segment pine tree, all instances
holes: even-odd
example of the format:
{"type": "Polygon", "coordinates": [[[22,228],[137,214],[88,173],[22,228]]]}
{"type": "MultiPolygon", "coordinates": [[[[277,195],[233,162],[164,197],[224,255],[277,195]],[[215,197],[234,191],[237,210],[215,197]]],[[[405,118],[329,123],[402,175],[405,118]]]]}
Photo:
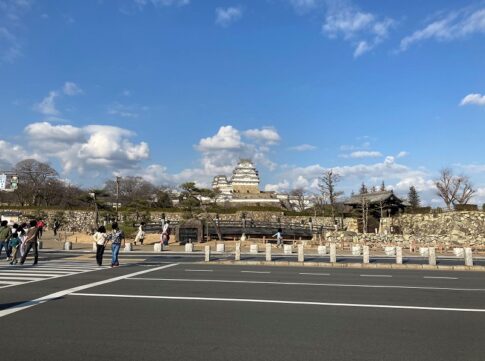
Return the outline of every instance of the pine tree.
{"type": "Polygon", "coordinates": [[[383,180],[380,187],[380,191],[386,191],[386,187],[384,182],[383,180]]]}
{"type": "Polygon", "coordinates": [[[373,193],[377,192],[377,190],[376,186],[372,186],[371,189],[371,193],[373,193]]]}
{"type": "Polygon", "coordinates": [[[409,189],[408,197],[408,201],[410,205],[412,208],[416,208],[420,207],[420,197],[415,187],[413,186],[412,185],[409,189]]]}
{"type": "Polygon", "coordinates": [[[368,190],[365,184],[363,182],[360,188],[359,193],[360,194],[367,194],[368,192],[368,190]]]}

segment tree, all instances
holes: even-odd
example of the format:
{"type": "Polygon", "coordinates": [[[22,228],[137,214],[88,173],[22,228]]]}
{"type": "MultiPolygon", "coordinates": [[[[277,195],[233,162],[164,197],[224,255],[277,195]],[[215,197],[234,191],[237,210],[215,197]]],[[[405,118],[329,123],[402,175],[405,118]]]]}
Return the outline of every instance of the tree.
{"type": "Polygon", "coordinates": [[[335,209],[338,198],[344,193],[336,190],[336,185],[341,179],[340,175],[334,172],[331,168],[330,170],[326,170],[323,174],[319,179],[319,187],[323,196],[329,201],[331,207],[332,217],[333,222],[335,223],[335,209]]]}
{"type": "Polygon", "coordinates": [[[20,203],[23,205],[27,204],[39,206],[43,204],[46,206],[48,185],[50,178],[59,176],[56,170],[46,163],[40,162],[34,159],[26,159],[17,163],[14,168],[14,172],[18,175],[19,179],[18,189],[16,193],[20,203]]]}
{"type": "Polygon", "coordinates": [[[415,187],[413,186],[412,185],[409,189],[408,197],[408,201],[410,205],[412,208],[416,208],[420,207],[420,197],[415,187]]]}
{"type": "MultiPolygon", "coordinates": [[[[147,204],[157,192],[157,188],[153,184],[139,176],[127,176],[119,178],[119,202],[124,206],[132,207],[138,208],[139,203],[147,204]]],[[[117,182],[114,180],[107,180],[105,183],[104,190],[114,198],[117,193],[117,182]]]]}
{"type": "Polygon", "coordinates": [[[290,193],[290,195],[296,202],[296,207],[299,212],[303,212],[306,208],[308,199],[303,188],[295,188],[297,189],[293,189],[290,193]]]}
{"type": "Polygon", "coordinates": [[[168,190],[163,189],[159,189],[156,194],[155,202],[152,204],[156,207],[161,208],[171,208],[173,207],[173,203],[168,190]]]}
{"type": "Polygon", "coordinates": [[[380,186],[380,189],[378,190],[382,191],[386,191],[386,187],[384,182],[383,180],[380,186]]]}
{"type": "Polygon", "coordinates": [[[377,191],[377,189],[375,185],[374,184],[371,188],[370,192],[372,193],[376,193],[377,191]]]}
{"type": "Polygon", "coordinates": [[[445,168],[440,171],[440,177],[434,182],[437,189],[437,195],[442,198],[448,209],[451,210],[451,207],[460,204],[467,204],[471,198],[476,192],[470,182],[468,177],[463,175],[457,176],[453,175],[453,171],[449,168],[445,168]]]}
{"type": "Polygon", "coordinates": [[[362,184],[359,190],[359,194],[367,194],[368,192],[368,190],[365,184],[364,183],[363,181],[362,184]]]}

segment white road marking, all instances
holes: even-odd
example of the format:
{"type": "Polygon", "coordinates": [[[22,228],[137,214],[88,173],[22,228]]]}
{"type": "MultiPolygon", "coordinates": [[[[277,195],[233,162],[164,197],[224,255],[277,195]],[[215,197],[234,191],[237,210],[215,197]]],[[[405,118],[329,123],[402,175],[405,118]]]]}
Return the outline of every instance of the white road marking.
{"type": "Polygon", "coordinates": [[[425,276],[422,278],[427,279],[451,279],[455,280],[459,278],[456,277],[441,277],[435,276],[437,277],[429,276],[425,276]]]}
{"type": "MultiPolygon", "coordinates": [[[[58,276],[59,274],[46,273],[42,272],[37,272],[31,273],[33,272],[19,271],[15,271],[15,275],[22,276],[32,276],[47,277],[58,276]]],[[[8,272],[0,272],[0,279],[2,275],[3,276],[9,276],[13,274],[14,273],[8,272]]]]}
{"type": "Polygon", "coordinates": [[[239,271],[242,273],[248,273],[263,274],[269,274],[272,272],[268,271],[239,271]]]}
{"type": "Polygon", "coordinates": [[[471,288],[460,288],[438,287],[414,286],[383,285],[353,284],[322,283],[296,282],[286,282],[264,281],[234,280],[189,279],[179,278],[142,278],[132,277],[127,280],[142,281],[161,281],[184,282],[196,282],[219,283],[253,284],[289,285],[290,286],[308,286],[331,287],[349,287],[360,288],[407,289],[427,290],[446,291],[460,291],[481,292],[485,292],[485,289],[481,288],[469,289],[471,288]]]}
{"type": "Polygon", "coordinates": [[[213,272],[213,270],[197,269],[185,269],[186,272],[213,272]]]}
{"type": "Polygon", "coordinates": [[[485,313],[485,309],[461,308],[432,307],[420,306],[392,305],[373,304],[341,303],[322,302],[300,301],[273,300],[259,299],[222,298],[200,297],[165,296],[135,295],[111,294],[76,293],[71,293],[72,296],[99,297],[124,298],[153,299],[173,300],[206,301],[235,302],[258,303],[281,304],[302,305],[325,306],[347,307],[368,308],[418,310],[441,311],[468,312],[474,312],[485,313]]]}
{"type": "Polygon", "coordinates": [[[301,275],[307,275],[322,276],[330,276],[330,274],[328,273],[298,273],[301,275]]]}
{"type": "Polygon", "coordinates": [[[72,293],[98,286],[114,282],[125,279],[128,279],[133,276],[136,276],[155,271],[160,270],[178,265],[176,263],[167,265],[147,270],[141,271],[136,272],[112,278],[101,281],[95,282],[72,288],[61,291],[32,300],[24,302],[0,311],[0,317],[6,316],[42,303],[63,297],[72,293]]]}
{"type": "Polygon", "coordinates": [[[26,276],[22,277],[21,276],[17,276],[11,275],[13,276],[0,276],[0,280],[14,280],[33,281],[37,281],[49,279],[50,278],[40,277],[30,277],[26,276]]]}
{"type": "Polygon", "coordinates": [[[365,274],[361,274],[360,277],[382,277],[391,278],[394,276],[390,275],[381,275],[365,274]]]}

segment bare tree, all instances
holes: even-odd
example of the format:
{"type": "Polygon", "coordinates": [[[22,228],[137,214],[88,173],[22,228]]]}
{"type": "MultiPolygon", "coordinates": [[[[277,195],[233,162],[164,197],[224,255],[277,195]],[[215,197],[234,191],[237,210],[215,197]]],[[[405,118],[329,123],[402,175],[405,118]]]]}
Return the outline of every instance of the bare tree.
{"type": "Polygon", "coordinates": [[[47,198],[48,182],[53,177],[57,177],[58,175],[57,171],[47,164],[38,161],[34,159],[26,159],[19,162],[15,165],[14,170],[17,174],[19,178],[18,190],[16,193],[21,204],[40,205],[43,203],[46,204],[47,198]]]}
{"type": "Polygon", "coordinates": [[[324,171],[323,175],[319,179],[319,187],[323,196],[328,199],[331,207],[332,217],[333,222],[335,223],[335,206],[337,202],[338,197],[339,197],[344,193],[336,190],[336,185],[341,179],[340,175],[331,169],[324,171]]]}
{"type": "Polygon", "coordinates": [[[299,212],[305,211],[308,200],[304,189],[302,188],[295,188],[290,192],[290,196],[297,201],[296,202],[296,207],[299,212]]]}
{"type": "Polygon", "coordinates": [[[459,176],[455,176],[450,168],[445,168],[440,171],[440,178],[434,182],[437,189],[437,195],[442,198],[448,209],[451,210],[452,206],[459,204],[467,204],[475,192],[470,182],[468,177],[463,175],[459,176]]]}

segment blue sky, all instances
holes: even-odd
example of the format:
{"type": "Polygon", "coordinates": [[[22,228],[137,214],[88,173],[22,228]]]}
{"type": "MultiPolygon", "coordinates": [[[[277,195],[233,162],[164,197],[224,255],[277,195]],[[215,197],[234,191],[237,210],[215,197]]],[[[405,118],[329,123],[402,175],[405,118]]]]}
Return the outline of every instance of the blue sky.
{"type": "Polygon", "coordinates": [[[475,202],[485,202],[485,160],[483,155],[485,128],[485,80],[483,68],[485,52],[485,1],[429,1],[247,0],[234,1],[188,0],[98,0],[80,1],[0,0],[0,163],[4,169],[27,156],[50,162],[65,178],[84,186],[98,185],[114,174],[143,176],[158,184],[179,184],[190,179],[207,186],[214,175],[229,173],[239,157],[250,157],[256,162],[266,190],[287,190],[301,186],[316,192],[316,180],[324,169],[332,168],[343,176],[341,187],[348,195],[363,182],[371,186],[383,181],[402,195],[414,184],[428,204],[441,205],[432,188],[440,168],[452,167],[457,174],[467,173],[478,190],[475,202]]]}

